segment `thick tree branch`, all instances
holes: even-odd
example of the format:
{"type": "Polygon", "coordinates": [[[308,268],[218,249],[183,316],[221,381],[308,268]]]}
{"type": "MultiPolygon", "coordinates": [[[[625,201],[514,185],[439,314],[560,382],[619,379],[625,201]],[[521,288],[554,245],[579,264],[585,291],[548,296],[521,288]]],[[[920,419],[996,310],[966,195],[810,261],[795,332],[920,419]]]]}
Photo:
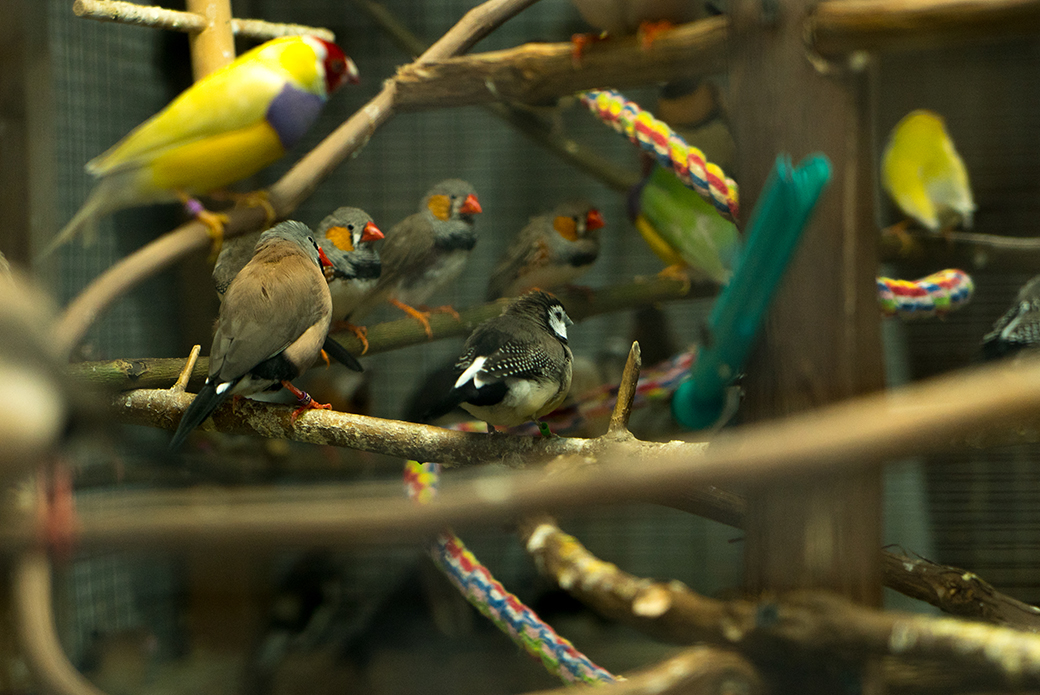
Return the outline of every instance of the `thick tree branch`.
{"type": "Polygon", "coordinates": [[[549,518],[535,523],[528,523],[522,530],[526,546],[542,573],[573,595],[605,615],[665,640],[687,644],[702,641],[740,650],[754,659],[770,662],[785,660],[844,659],[855,662],[879,656],[933,660],[959,668],[967,666],[999,685],[1040,686],[1040,635],[950,619],[876,611],[822,592],[796,592],[776,600],[756,603],[741,600],[721,601],[700,596],[678,582],[663,583],[636,577],[590,554],[577,540],[559,530],[549,518]]]}
{"type": "Polygon", "coordinates": [[[727,22],[722,16],[691,23],[660,33],[649,50],[643,49],[636,37],[620,38],[588,47],[579,65],[575,65],[571,43],[527,44],[515,48],[402,67],[396,77],[399,89],[397,106],[401,111],[489,103],[501,101],[535,105],[553,103],[560,97],[593,88],[613,87],[620,88],[679,78],[716,74],[724,70],[727,22]]]}
{"type": "MultiPolygon", "coordinates": [[[[121,295],[144,280],[192,252],[206,248],[210,238],[204,225],[194,221],[177,228],[112,266],[83,291],[65,310],[54,328],[54,339],[60,354],[69,355],[98,315],[121,295]]],[[[344,160],[363,146],[379,126],[392,116],[396,91],[396,82],[390,79],[378,94],[306,155],[269,190],[269,198],[279,219],[284,219],[344,160]]],[[[489,32],[495,24],[503,22],[537,0],[490,0],[469,11],[455,27],[415,62],[419,64],[463,51],[489,32]]],[[[232,210],[224,234],[229,238],[260,229],[266,218],[266,213],[257,207],[232,210]]]]}
{"type": "MultiPolygon", "coordinates": [[[[710,283],[700,283],[687,288],[680,282],[667,278],[656,278],[648,280],[601,289],[590,294],[565,288],[558,293],[575,322],[598,315],[676,299],[712,297],[717,291],[717,286],[710,283]]],[[[71,377],[92,387],[113,390],[125,390],[137,388],[167,388],[172,384],[184,365],[183,358],[146,358],[70,364],[68,370],[71,377]]],[[[370,326],[368,330],[369,349],[366,354],[375,354],[413,345],[429,342],[423,328],[414,319],[406,318],[370,326]]],[[[460,312],[460,322],[445,314],[435,314],[429,318],[434,340],[467,335],[481,322],[500,314],[505,303],[501,301],[471,307],[460,312]]],[[[352,332],[334,334],[335,339],[356,355],[361,354],[362,344],[352,332]]],[[[208,374],[208,358],[199,358],[191,375],[191,384],[197,388],[208,374]]]]}

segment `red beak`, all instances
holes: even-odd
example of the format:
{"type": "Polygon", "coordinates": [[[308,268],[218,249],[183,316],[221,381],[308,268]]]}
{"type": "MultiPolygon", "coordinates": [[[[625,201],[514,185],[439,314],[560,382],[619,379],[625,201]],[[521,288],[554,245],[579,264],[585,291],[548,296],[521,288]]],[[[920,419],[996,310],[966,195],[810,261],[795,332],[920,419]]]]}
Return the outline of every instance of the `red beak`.
{"type": "Polygon", "coordinates": [[[586,219],[586,230],[595,230],[605,226],[605,222],[600,212],[596,209],[592,207],[587,214],[586,219]]]}
{"type": "Polygon", "coordinates": [[[460,209],[460,213],[473,214],[481,213],[482,209],[475,194],[469,194],[460,209]]]}
{"type": "Polygon", "coordinates": [[[384,238],[384,235],[372,221],[369,221],[364,228],[361,237],[362,242],[372,241],[384,238]]]}
{"type": "Polygon", "coordinates": [[[317,248],[321,267],[324,268],[332,267],[332,263],[327,256],[322,248],[319,245],[317,248]]]}

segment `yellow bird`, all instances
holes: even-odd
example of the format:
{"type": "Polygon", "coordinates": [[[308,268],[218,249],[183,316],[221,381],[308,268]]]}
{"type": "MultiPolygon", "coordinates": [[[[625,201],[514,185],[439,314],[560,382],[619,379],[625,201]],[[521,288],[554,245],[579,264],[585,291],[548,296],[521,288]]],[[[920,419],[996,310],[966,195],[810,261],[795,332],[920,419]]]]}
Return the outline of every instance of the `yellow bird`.
{"type": "MultiPolygon", "coordinates": [[[[883,186],[900,209],[908,216],[930,231],[947,231],[959,225],[966,229],[971,228],[976,208],[965,165],[945,128],[943,119],[936,113],[926,110],[914,110],[899,121],[890,135],[883,154],[881,176],[883,186]]],[[[907,222],[902,222],[895,231],[899,233],[907,222]]]]}
{"type": "MultiPolygon", "coordinates": [[[[299,140],[316,120],[328,96],[344,82],[358,82],[356,66],[336,45],[310,35],[273,39],[249,51],[231,63],[199,80],[153,117],[143,123],[107,151],[89,162],[85,169],[99,180],[79,211],[44,251],[44,257],[102,215],[132,206],[180,199],[188,204],[190,196],[207,193],[252,175],[278,159],[299,140]]],[[[192,201],[197,215],[202,206],[192,201]]]]}

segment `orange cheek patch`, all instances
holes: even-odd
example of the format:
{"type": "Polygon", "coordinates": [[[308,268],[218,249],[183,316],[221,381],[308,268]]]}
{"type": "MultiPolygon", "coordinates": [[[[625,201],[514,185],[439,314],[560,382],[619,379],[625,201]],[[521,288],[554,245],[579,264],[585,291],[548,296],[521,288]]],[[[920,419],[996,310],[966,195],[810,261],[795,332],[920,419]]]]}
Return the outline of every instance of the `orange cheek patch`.
{"type": "Polygon", "coordinates": [[[553,227],[563,238],[569,241],[576,241],[578,237],[576,223],[574,219],[566,216],[559,216],[554,218],[553,227]]]}
{"type": "Polygon", "coordinates": [[[324,235],[339,249],[346,252],[354,251],[354,247],[350,231],[346,227],[340,226],[336,226],[329,228],[324,235]]]}
{"type": "Polygon", "coordinates": [[[451,204],[450,196],[444,195],[435,195],[430,197],[427,207],[433,215],[439,219],[445,221],[450,218],[451,204]]]}

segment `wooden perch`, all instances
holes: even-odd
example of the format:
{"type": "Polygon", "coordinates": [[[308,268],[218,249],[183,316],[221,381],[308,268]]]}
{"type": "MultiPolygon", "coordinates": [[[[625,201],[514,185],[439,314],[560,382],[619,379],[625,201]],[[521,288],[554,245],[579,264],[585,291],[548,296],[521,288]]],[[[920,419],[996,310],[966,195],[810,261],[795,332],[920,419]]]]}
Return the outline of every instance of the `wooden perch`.
{"type": "Polygon", "coordinates": [[[546,104],[579,91],[607,86],[620,88],[685,77],[715,74],[724,71],[727,22],[722,16],[691,23],[659,33],[650,50],[643,49],[636,37],[621,38],[590,46],[583,55],[580,65],[575,67],[571,43],[527,44],[515,48],[401,67],[396,77],[399,109],[410,110],[489,103],[500,101],[530,104],[546,104]]]}
{"type": "MultiPolygon", "coordinates": [[[[200,13],[179,11],[118,0],[75,0],[73,7],[74,15],[84,18],[185,32],[202,32],[209,24],[209,20],[200,13]]],[[[313,35],[329,41],[335,41],[335,34],[328,29],[294,24],[274,23],[258,20],[231,19],[232,34],[253,39],[264,40],[293,35],[313,35]]]]}
{"type": "MultiPolygon", "coordinates": [[[[687,287],[681,282],[667,278],[655,278],[597,290],[591,294],[565,289],[558,293],[565,304],[569,315],[576,321],[609,312],[626,310],[654,303],[684,298],[698,298],[714,296],[718,287],[711,283],[700,283],[687,287]]],[[[74,379],[94,388],[125,390],[140,388],[166,388],[173,384],[185,362],[182,358],[146,358],[70,364],[67,371],[74,379]]],[[[424,330],[415,320],[405,318],[368,327],[369,355],[429,342],[424,330]]],[[[429,318],[434,340],[468,335],[477,324],[500,313],[507,302],[498,301],[469,308],[460,312],[460,322],[445,314],[435,314],[429,318]]],[[[352,332],[334,334],[335,339],[356,355],[361,354],[362,344],[352,332]]],[[[208,374],[208,358],[199,358],[189,381],[198,387],[208,374]]]]}
{"type": "Polygon", "coordinates": [[[947,664],[954,668],[968,667],[997,686],[1040,687],[1040,635],[950,619],[872,610],[823,592],[792,592],[776,599],[754,603],[742,600],[721,601],[700,596],[677,581],[666,583],[635,577],[589,553],[577,540],[561,531],[549,518],[526,524],[522,531],[526,546],[542,573],[598,612],[667,641],[689,644],[701,641],[736,649],[758,661],[810,661],[820,659],[862,661],[879,655],[906,660],[924,659],[947,664]]]}

